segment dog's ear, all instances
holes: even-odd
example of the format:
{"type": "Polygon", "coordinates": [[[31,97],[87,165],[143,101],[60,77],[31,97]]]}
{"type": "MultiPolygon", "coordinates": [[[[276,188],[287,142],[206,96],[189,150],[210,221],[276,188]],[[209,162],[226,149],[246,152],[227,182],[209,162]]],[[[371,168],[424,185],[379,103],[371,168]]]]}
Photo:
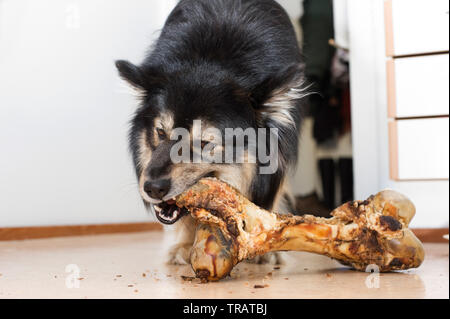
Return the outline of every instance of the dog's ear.
{"type": "Polygon", "coordinates": [[[305,91],[302,87],[304,80],[302,76],[302,71],[300,65],[295,64],[282,69],[274,75],[269,76],[260,83],[257,87],[252,90],[251,98],[253,106],[256,110],[259,122],[263,123],[268,120],[275,121],[282,125],[295,125],[295,120],[293,116],[294,111],[298,106],[298,100],[305,96],[305,91]]]}
{"type": "Polygon", "coordinates": [[[145,90],[146,86],[145,76],[140,68],[133,64],[127,61],[121,60],[117,60],[115,64],[121,78],[137,89],[145,90]]]}
{"type": "Polygon", "coordinates": [[[120,60],[115,62],[117,68],[120,76],[124,80],[130,84],[135,89],[142,92],[149,93],[154,90],[162,87],[164,82],[164,77],[155,69],[151,67],[140,67],[133,64],[127,61],[120,60]]]}

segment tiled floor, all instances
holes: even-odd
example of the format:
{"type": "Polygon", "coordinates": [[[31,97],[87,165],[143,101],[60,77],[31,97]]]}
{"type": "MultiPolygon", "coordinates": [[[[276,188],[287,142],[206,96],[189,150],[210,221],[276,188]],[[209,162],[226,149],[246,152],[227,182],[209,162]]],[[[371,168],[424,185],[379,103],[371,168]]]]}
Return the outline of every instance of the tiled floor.
{"type": "Polygon", "coordinates": [[[217,283],[201,284],[196,281],[191,282],[183,280],[180,276],[193,276],[189,266],[168,266],[164,264],[164,257],[171,240],[170,235],[162,232],[150,232],[148,233],[53,239],[16,242],[0,242],[0,298],[262,298],[449,298],[449,244],[426,244],[427,259],[421,268],[400,273],[373,275],[348,270],[328,258],[304,253],[289,253],[286,257],[287,263],[278,270],[268,265],[263,266],[240,264],[233,272],[232,277],[217,283]],[[72,280],[76,275],[78,268],[80,280],[72,280]],[[266,286],[256,290],[255,285],[266,286]],[[80,288],[69,288],[75,284],[80,288]]]}

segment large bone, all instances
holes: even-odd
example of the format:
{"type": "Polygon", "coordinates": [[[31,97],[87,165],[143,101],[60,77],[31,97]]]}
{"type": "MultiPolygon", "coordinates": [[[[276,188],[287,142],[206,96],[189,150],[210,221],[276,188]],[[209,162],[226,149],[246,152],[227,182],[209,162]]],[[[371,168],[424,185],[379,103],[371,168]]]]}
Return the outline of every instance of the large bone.
{"type": "Polygon", "coordinates": [[[194,245],[191,252],[191,264],[197,276],[204,280],[217,281],[229,275],[234,266],[244,260],[275,251],[303,251],[326,255],[357,270],[364,271],[370,265],[377,265],[381,273],[419,267],[424,259],[424,250],[422,244],[408,227],[415,214],[415,207],[405,196],[393,191],[384,191],[364,201],[350,202],[334,210],[330,219],[305,216],[282,215],[268,212],[256,206],[229,185],[215,179],[204,179],[177,198],[177,204],[188,209],[199,224],[194,245]]]}

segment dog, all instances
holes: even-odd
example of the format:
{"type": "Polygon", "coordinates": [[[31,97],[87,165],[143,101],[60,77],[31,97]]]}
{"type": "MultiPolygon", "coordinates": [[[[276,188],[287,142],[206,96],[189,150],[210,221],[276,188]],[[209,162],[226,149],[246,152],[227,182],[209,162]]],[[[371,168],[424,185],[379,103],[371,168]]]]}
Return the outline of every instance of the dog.
{"type": "MultiPolygon", "coordinates": [[[[181,0],[169,16],[159,38],[149,52],[142,64],[136,65],[124,60],[115,61],[120,76],[138,92],[141,103],[132,120],[129,141],[141,195],[147,208],[164,224],[177,224],[180,240],[169,253],[169,262],[173,264],[186,264],[189,260],[189,250],[193,243],[196,225],[193,219],[174,205],[174,198],[203,177],[215,177],[230,184],[256,204],[265,209],[287,213],[289,198],[286,188],[288,173],[296,166],[301,118],[301,100],[304,95],[302,58],[293,26],[286,12],[275,0],[181,0]],[[202,129],[215,128],[217,132],[222,132],[228,128],[257,129],[264,128],[277,130],[277,168],[270,174],[261,174],[260,169],[263,165],[259,160],[235,163],[174,163],[170,155],[177,141],[172,139],[174,131],[179,128],[192,133],[195,121],[201,121],[202,129]]],[[[254,261],[261,263],[280,263],[279,255],[271,254],[254,261]]],[[[202,149],[213,143],[210,135],[206,136],[201,132],[199,142],[202,149]]],[[[218,143],[212,146],[218,148],[224,146],[218,143]]],[[[247,147],[244,153],[249,158],[247,147]]]]}

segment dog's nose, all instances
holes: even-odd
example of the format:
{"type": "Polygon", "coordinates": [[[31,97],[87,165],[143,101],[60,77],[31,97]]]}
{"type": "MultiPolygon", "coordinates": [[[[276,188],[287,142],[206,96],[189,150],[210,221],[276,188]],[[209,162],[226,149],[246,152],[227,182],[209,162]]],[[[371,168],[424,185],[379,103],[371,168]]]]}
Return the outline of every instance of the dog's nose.
{"type": "Polygon", "coordinates": [[[144,185],[144,190],[151,198],[156,199],[162,200],[163,199],[165,195],[167,195],[169,191],[171,186],[171,182],[168,178],[164,180],[159,180],[146,182],[144,185]]]}

